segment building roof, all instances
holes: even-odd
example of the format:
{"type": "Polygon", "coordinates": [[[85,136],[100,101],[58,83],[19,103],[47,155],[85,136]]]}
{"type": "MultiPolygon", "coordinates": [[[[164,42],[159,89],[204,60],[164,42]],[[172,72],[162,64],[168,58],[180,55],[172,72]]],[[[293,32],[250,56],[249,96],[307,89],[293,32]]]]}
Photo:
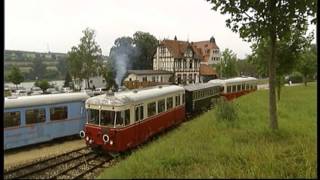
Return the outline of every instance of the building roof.
{"type": "Polygon", "coordinates": [[[128,70],[127,74],[128,73],[129,74],[144,75],[148,75],[163,74],[172,74],[172,72],[163,70],[128,70]]]}
{"type": "Polygon", "coordinates": [[[204,64],[200,64],[200,75],[205,76],[211,76],[216,75],[216,71],[211,67],[208,65],[204,64]]]}
{"type": "Polygon", "coordinates": [[[198,41],[200,42],[195,42],[193,43],[196,48],[200,49],[202,56],[203,62],[208,62],[208,60],[210,56],[210,50],[215,49],[219,49],[219,48],[216,44],[215,42],[205,41],[198,41]]]}
{"type": "Polygon", "coordinates": [[[127,105],[131,103],[137,103],[142,102],[144,101],[158,98],[174,93],[184,92],[184,88],[180,86],[174,85],[162,85],[164,86],[159,86],[151,87],[139,90],[133,90],[129,91],[117,92],[112,95],[111,96],[106,94],[93,97],[90,98],[86,100],[86,106],[88,105],[117,106],[122,106],[127,105]]]}
{"type": "Polygon", "coordinates": [[[83,92],[79,92],[75,93],[70,93],[54,94],[42,95],[26,96],[5,98],[5,103],[4,107],[5,109],[16,108],[28,107],[37,106],[42,106],[52,104],[65,103],[77,101],[83,101],[90,97],[87,93],[83,92]]]}
{"type": "Polygon", "coordinates": [[[163,40],[160,44],[168,48],[168,49],[174,58],[183,58],[184,56],[185,51],[189,48],[191,48],[193,51],[195,55],[194,57],[198,59],[202,59],[202,55],[200,51],[200,49],[196,48],[193,44],[186,41],[170,40],[163,40]]]}

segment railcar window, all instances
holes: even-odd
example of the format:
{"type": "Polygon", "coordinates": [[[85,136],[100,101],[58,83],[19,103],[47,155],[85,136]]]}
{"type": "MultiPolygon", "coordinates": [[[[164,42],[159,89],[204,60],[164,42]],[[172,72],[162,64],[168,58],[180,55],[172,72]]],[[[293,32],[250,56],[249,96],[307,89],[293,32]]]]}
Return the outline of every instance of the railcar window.
{"type": "MultiPolygon", "coordinates": [[[[100,125],[108,126],[112,126],[114,125],[115,113],[116,112],[112,111],[101,110],[101,114],[100,125]]],[[[122,117],[119,117],[119,122],[121,118],[122,117]]],[[[118,117],[117,118],[118,120],[118,117]]]]}
{"type": "Polygon", "coordinates": [[[246,90],[249,90],[249,84],[246,84],[246,90]]]}
{"type": "Polygon", "coordinates": [[[182,104],[186,103],[185,102],[185,94],[183,94],[182,97],[182,104]]]}
{"type": "Polygon", "coordinates": [[[129,125],[130,123],[130,110],[128,109],[129,110],[125,110],[125,125],[129,125]]]}
{"type": "Polygon", "coordinates": [[[158,103],[158,113],[164,112],[165,110],[165,99],[161,99],[163,100],[159,100],[158,103]]]}
{"type": "Polygon", "coordinates": [[[257,89],[257,85],[254,85],[255,91],[257,89]]]}
{"type": "Polygon", "coordinates": [[[21,122],[20,121],[20,112],[18,111],[14,112],[5,112],[4,115],[4,128],[10,127],[19,126],[21,122]]]}
{"type": "Polygon", "coordinates": [[[88,116],[89,120],[88,118],[88,123],[95,124],[99,124],[99,110],[91,109],[89,109],[88,112],[88,116]]]}
{"type": "Polygon", "coordinates": [[[176,106],[179,106],[180,104],[180,95],[176,96],[175,101],[176,99],[176,106]]]}
{"type": "Polygon", "coordinates": [[[236,85],[233,85],[232,88],[232,92],[236,92],[236,85]]]}
{"type": "Polygon", "coordinates": [[[156,114],[156,103],[154,102],[150,103],[149,103],[147,107],[148,111],[148,117],[149,117],[156,114]]]}
{"type": "Polygon", "coordinates": [[[242,90],[245,90],[245,84],[242,84],[242,90]]]}
{"type": "Polygon", "coordinates": [[[68,110],[67,106],[63,106],[65,107],[56,107],[50,108],[50,120],[63,120],[68,118],[68,110]]]}
{"type": "Polygon", "coordinates": [[[237,85],[237,91],[241,91],[241,85],[237,85]]]}
{"type": "Polygon", "coordinates": [[[26,110],[26,114],[25,112],[26,118],[26,124],[31,124],[45,122],[46,117],[45,110],[44,108],[40,109],[36,109],[26,110]]]}
{"type": "Polygon", "coordinates": [[[135,121],[138,121],[143,119],[144,115],[143,110],[143,106],[138,106],[140,107],[136,107],[135,110],[135,119],[136,117],[135,121]]]}
{"type": "Polygon", "coordinates": [[[173,106],[173,99],[174,98],[171,97],[167,98],[167,108],[168,110],[172,108],[173,106]]]}
{"type": "Polygon", "coordinates": [[[227,92],[230,93],[231,91],[231,86],[227,86],[227,92]]]}

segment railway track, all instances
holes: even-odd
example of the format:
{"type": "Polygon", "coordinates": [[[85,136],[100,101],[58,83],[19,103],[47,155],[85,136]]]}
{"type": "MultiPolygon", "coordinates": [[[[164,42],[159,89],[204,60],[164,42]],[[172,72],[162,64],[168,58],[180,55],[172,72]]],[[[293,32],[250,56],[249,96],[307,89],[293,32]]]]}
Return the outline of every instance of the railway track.
{"type": "Polygon", "coordinates": [[[112,156],[105,154],[98,154],[86,147],[78,149],[56,156],[26,165],[8,170],[4,172],[4,179],[66,179],[79,179],[84,178],[88,174],[99,168],[103,167],[104,164],[112,160],[112,156]]]}

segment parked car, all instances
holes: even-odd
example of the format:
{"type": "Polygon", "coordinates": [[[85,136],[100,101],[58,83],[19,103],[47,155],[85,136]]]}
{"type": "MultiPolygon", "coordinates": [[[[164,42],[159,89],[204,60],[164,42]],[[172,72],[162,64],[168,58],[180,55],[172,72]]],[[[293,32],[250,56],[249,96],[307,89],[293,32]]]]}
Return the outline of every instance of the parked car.
{"type": "Polygon", "coordinates": [[[69,87],[65,87],[61,89],[61,92],[64,93],[69,93],[74,91],[69,88],[69,87]]]}
{"type": "Polygon", "coordinates": [[[107,90],[104,88],[97,88],[93,91],[94,95],[99,95],[105,93],[107,90]]]}
{"type": "Polygon", "coordinates": [[[23,89],[19,89],[17,90],[13,93],[11,94],[14,96],[27,96],[27,91],[23,89]]]}
{"type": "Polygon", "coordinates": [[[61,93],[54,88],[49,88],[46,90],[47,94],[56,94],[61,93]]]}
{"type": "Polygon", "coordinates": [[[39,95],[43,94],[43,90],[42,92],[41,88],[37,87],[32,87],[30,90],[31,94],[30,92],[30,95],[39,95]]]}

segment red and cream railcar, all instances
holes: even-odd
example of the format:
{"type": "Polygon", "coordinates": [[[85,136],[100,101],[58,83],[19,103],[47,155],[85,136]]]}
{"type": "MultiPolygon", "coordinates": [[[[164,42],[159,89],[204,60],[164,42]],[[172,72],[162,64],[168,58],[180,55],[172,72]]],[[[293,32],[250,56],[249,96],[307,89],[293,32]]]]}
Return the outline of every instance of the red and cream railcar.
{"type": "Polygon", "coordinates": [[[222,83],[224,88],[222,93],[220,94],[223,96],[228,100],[232,100],[238,97],[251,92],[257,90],[257,79],[253,77],[235,77],[237,78],[232,78],[223,80],[219,79],[209,81],[209,83],[215,82],[222,83]]]}
{"type": "Polygon", "coordinates": [[[88,116],[84,131],[80,131],[80,135],[85,139],[87,145],[93,148],[98,148],[110,152],[121,152],[136,146],[142,143],[155,134],[167,128],[180,123],[185,119],[185,92],[183,87],[172,85],[167,86],[161,86],[145,89],[114,93],[114,95],[100,95],[87,99],[86,104],[86,108],[88,112],[88,116]]]}

